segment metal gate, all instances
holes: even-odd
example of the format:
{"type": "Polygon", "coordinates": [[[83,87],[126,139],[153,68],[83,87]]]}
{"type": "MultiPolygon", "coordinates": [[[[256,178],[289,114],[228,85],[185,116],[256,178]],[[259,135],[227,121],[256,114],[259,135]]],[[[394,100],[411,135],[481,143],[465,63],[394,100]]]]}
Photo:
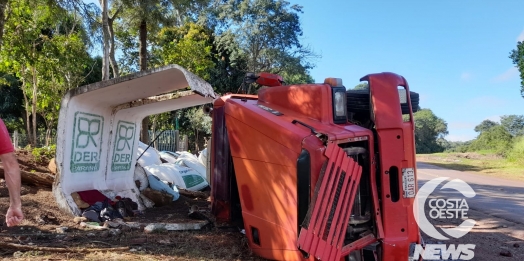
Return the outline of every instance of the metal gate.
{"type": "Polygon", "coordinates": [[[157,131],[154,133],[150,130],[149,133],[150,141],[155,140],[155,141],[152,145],[156,150],[161,151],[169,151],[173,152],[180,151],[187,151],[187,136],[185,135],[180,136],[178,130],[167,130],[165,131],[157,131]]]}

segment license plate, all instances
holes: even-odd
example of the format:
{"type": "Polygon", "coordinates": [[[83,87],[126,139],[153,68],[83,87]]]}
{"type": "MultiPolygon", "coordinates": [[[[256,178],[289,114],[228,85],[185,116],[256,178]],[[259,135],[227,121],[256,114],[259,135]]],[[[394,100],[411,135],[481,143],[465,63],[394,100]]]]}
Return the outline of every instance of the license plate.
{"type": "Polygon", "coordinates": [[[414,168],[403,168],[402,170],[403,190],[404,194],[404,198],[413,198],[416,196],[415,175],[414,168]]]}

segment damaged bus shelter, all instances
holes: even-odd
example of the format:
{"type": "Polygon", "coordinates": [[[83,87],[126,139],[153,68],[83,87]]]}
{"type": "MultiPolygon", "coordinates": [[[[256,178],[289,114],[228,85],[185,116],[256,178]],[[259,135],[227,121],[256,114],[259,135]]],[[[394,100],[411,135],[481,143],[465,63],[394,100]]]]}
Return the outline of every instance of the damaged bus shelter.
{"type": "Polygon", "coordinates": [[[134,179],[135,166],[142,119],[147,116],[169,111],[210,103],[216,96],[210,84],[178,65],[170,65],[72,89],[62,99],[59,117],[56,157],[57,173],[53,187],[53,193],[59,206],[62,210],[77,216],[82,213],[70,194],[81,191],[96,190],[111,198],[115,196],[127,197],[138,203],[140,209],[146,208],[139,199],[140,192],[137,188],[134,179]]]}

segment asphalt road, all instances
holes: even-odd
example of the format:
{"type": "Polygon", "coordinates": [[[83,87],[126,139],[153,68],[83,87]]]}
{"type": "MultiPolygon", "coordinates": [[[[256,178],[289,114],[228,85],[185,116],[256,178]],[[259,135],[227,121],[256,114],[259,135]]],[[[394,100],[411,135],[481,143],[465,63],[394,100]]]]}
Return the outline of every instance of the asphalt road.
{"type": "MultiPolygon", "coordinates": [[[[417,163],[417,172],[419,184],[419,188],[429,180],[440,177],[449,177],[448,181],[454,179],[459,179],[464,181],[472,187],[476,194],[476,196],[467,199],[467,203],[470,208],[487,214],[514,222],[524,224],[524,182],[513,181],[494,177],[477,174],[446,169],[423,163],[417,163]]],[[[441,196],[456,198],[464,197],[461,193],[455,190],[447,189],[441,190],[437,187],[434,194],[441,196]]]]}

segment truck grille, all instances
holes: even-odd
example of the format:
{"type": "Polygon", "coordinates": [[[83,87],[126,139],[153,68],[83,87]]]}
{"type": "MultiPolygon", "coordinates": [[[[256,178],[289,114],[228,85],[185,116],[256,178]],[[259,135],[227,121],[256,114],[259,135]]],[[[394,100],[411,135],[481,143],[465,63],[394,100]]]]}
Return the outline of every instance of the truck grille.
{"type": "Polygon", "coordinates": [[[312,255],[321,260],[339,260],[342,254],[345,233],[347,228],[354,200],[358,187],[358,182],[362,173],[362,168],[351,157],[347,156],[346,152],[335,144],[330,143],[327,148],[325,154],[328,160],[322,169],[315,190],[314,198],[310,206],[300,232],[298,244],[300,249],[312,255]]]}

